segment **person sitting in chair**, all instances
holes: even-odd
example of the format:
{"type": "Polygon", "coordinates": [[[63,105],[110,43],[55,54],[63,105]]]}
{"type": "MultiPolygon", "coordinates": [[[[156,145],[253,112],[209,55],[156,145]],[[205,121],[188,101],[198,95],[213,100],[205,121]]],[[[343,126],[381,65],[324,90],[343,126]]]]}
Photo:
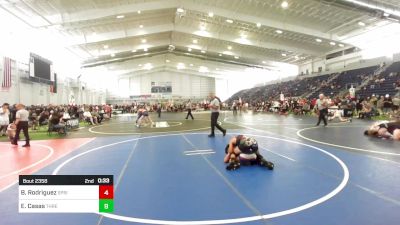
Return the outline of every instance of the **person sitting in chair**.
{"type": "Polygon", "coordinates": [[[264,159],[264,157],[259,153],[257,141],[253,138],[242,135],[237,136],[232,138],[229,142],[225,149],[226,157],[225,155],[224,162],[229,163],[226,169],[229,170],[234,170],[238,169],[242,165],[244,166],[257,165],[268,168],[269,170],[273,170],[274,164],[264,159]]]}
{"type": "Polygon", "coordinates": [[[50,121],[51,125],[52,125],[52,129],[56,131],[61,134],[65,134],[66,136],[67,132],[66,125],[64,121],[62,120],[62,116],[60,114],[56,113],[54,113],[50,121]]]}

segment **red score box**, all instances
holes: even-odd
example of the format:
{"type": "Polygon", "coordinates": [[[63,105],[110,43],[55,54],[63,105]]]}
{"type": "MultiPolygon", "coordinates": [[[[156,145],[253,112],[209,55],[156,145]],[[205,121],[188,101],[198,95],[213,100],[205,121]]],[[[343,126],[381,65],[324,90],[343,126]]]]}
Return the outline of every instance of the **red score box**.
{"type": "Polygon", "coordinates": [[[113,199],[114,195],[113,189],[113,185],[100,185],[99,188],[99,199],[113,199]]]}

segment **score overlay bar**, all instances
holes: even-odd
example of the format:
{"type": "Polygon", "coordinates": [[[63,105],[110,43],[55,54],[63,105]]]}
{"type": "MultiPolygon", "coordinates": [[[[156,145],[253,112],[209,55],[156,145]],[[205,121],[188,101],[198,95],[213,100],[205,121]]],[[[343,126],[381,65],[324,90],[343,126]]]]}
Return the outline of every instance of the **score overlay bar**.
{"type": "Polygon", "coordinates": [[[19,213],[59,213],[63,212],[80,213],[107,212],[113,212],[114,207],[113,200],[114,193],[113,186],[113,175],[21,175],[19,178],[19,213]]]}

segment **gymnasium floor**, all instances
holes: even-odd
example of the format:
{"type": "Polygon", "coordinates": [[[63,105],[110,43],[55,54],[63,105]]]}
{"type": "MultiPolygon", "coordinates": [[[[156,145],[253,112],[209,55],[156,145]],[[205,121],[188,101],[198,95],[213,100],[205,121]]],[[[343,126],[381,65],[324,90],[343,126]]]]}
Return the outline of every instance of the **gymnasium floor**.
{"type": "Polygon", "coordinates": [[[0,225],[50,225],[54,224],[99,225],[140,223],[155,224],[224,224],[239,223],[243,224],[308,225],[383,225],[398,225],[400,220],[400,143],[364,137],[362,132],[371,123],[357,120],[352,123],[332,123],[327,127],[314,127],[317,118],[272,115],[268,114],[245,114],[234,117],[230,111],[219,116],[223,126],[229,129],[226,137],[217,131],[215,138],[209,139],[209,113],[194,114],[195,120],[184,120],[185,114],[163,114],[161,119],[155,119],[161,127],[166,122],[171,126],[167,128],[134,128],[135,117],[131,115],[121,115],[102,125],[87,128],[71,133],[70,138],[45,141],[32,141],[31,150],[12,147],[6,143],[1,143],[0,188],[0,225]],[[115,208],[114,214],[18,214],[18,186],[15,182],[19,174],[33,174],[114,174],[115,208]],[[271,171],[258,167],[243,167],[235,171],[226,171],[223,161],[224,147],[230,138],[237,134],[247,134],[256,138],[261,148],[261,154],[275,164],[275,170],[271,171]]]}

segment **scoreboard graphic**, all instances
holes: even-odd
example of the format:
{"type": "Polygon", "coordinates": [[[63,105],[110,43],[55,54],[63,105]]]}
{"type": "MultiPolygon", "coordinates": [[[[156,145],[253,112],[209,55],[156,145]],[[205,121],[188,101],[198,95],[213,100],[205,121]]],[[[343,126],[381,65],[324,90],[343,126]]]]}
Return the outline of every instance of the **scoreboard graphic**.
{"type": "Polygon", "coordinates": [[[110,213],[114,211],[114,198],[113,175],[19,175],[19,212],[22,213],[110,213]]]}

